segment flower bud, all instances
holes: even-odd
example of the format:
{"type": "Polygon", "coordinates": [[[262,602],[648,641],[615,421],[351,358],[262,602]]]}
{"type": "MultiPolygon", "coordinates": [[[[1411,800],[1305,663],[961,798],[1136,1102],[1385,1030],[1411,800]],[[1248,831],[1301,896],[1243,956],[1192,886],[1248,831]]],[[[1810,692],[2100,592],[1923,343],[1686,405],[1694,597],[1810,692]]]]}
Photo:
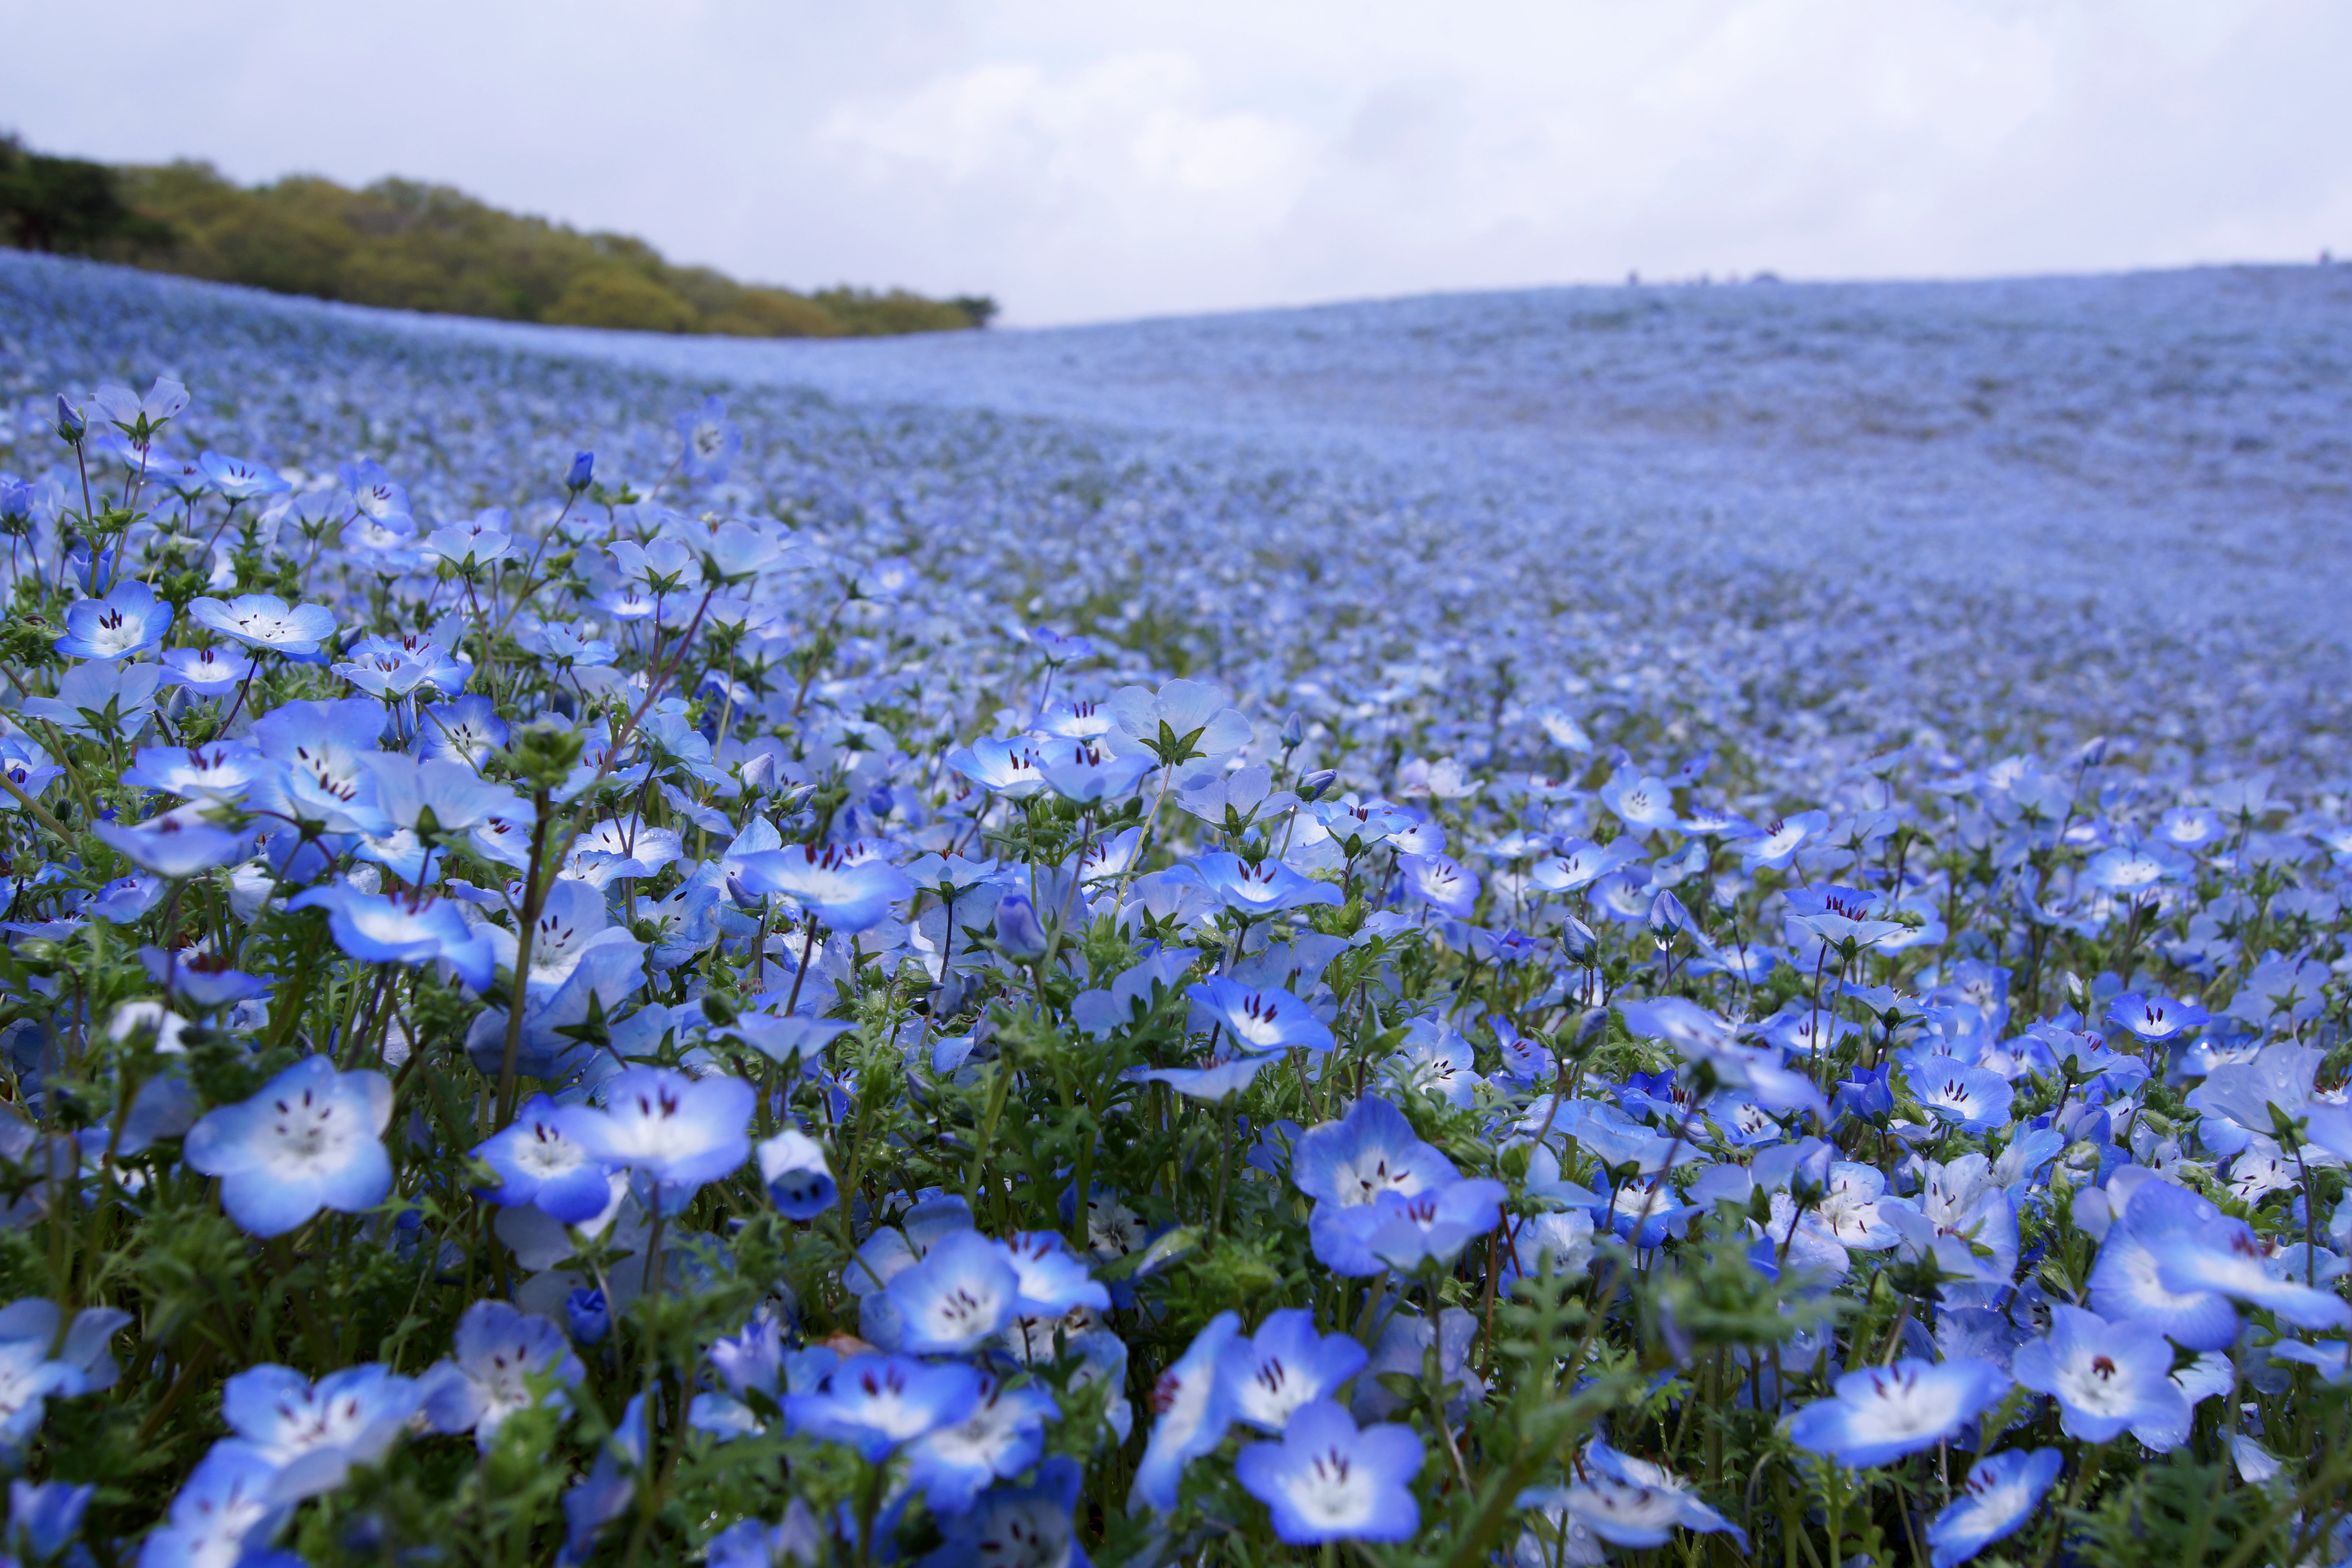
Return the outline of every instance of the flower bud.
{"type": "Polygon", "coordinates": [[[1042,958],[1049,946],[1049,937],[1032,902],[1025,894],[1016,891],[1005,894],[997,906],[994,925],[997,945],[1008,956],[1024,963],[1042,958]]]}
{"type": "Polygon", "coordinates": [[[575,492],[588,488],[592,481],[594,458],[593,451],[577,451],[573,458],[566,479],[567,488],[575,492]]]}
{"type": "Polygon", "coordinates": [[[1311,803],[1328,791],[1338,779],[1337,770],[1326,768],[1308,773],[1299,780],[1297,792],[1302,801],[1311,803]]]}

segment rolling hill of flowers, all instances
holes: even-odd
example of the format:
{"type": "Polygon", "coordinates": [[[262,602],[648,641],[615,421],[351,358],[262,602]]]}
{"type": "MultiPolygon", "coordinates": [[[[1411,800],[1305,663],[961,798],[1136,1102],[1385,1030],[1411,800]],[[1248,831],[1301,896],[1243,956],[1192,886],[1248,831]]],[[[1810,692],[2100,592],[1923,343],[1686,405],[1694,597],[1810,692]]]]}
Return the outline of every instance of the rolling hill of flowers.
{"type": "Polygon", "coordinates": [[[0,1552],[16,1564],[1213,1564],[2331,1563],[2352,1560],[2347,665],[2352,289],[2326,268],[1938,286],[1575,289],[892,342],[748,344],[400,317],[30,256],[0,256],[0,523],[9,541],[0,710],[0,1458],[12,1479],[0,1552]]]}

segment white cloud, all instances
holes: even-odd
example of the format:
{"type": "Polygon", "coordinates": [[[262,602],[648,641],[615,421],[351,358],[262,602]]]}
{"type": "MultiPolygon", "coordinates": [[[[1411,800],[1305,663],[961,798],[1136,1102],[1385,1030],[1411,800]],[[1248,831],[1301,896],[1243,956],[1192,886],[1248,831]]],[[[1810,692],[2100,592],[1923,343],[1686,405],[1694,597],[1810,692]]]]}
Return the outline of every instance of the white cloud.
{"type": "Polygon", "coordinates": [[[235,0],[203,8],[119,0],[101,65],[69,7],[0,0],[17,127],[37,142],[115,157],[211,156],[247,178],[301,166],[355,180],[394,171],[457,183],[509,205],[644,234],[675,256],[784,282],[849,280],[997,293],[1015,321],[1045,321],[1445,288],[1761,268],[1801,275],[1937,275],[2103,268],[2352,250],[2352,144],[2337,133],[2340,62],[2352,55],[2352,11],[2329,0],[887,0],[857,8],[749,0],[522,0],[499,6],[425,0],[394,10],[235,0]],[[366,112],[333,111],[362,83],[366,112]]]}

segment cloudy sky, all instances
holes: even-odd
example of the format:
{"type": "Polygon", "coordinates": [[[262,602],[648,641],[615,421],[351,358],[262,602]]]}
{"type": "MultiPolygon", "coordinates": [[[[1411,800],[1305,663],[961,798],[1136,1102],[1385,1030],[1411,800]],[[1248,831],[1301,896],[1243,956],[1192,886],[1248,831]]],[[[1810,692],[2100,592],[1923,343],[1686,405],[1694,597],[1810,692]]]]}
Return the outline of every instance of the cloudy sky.
{"type": "Polygon", "coordinates": [[[504,205],[645,236],[673,258],[798,287],[845,280],[997,296],[1012,322],[1047,323],[1453,289],[1776,271],[1786,277],[1920,277],[2095,269],[2352,252],[2352,141],[2343,121],[2352,8],[2337,0],[408,0],[374,6],[299,0],[114,0],[101,7],[0,0],[9,60],[0,117],[37,146],[118,161],[203,156],[246,181],[305,170],[355,183],[394,173],[454,184],[504,205]]]}

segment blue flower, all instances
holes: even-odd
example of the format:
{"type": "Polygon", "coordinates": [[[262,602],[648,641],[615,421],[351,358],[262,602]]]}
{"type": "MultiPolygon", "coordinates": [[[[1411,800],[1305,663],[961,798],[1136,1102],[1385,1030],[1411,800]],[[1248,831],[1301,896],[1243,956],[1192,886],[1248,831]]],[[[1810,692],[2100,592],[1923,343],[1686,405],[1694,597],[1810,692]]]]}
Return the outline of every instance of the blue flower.
{"type": "Polygon", "coordinates": [[[198,747],[144,747],[137,752],[133,765],[122,773],[123,782],[184,798],[224,802],[241,799],[256,783],[274,772],[274,765],[257,749],[245,742],[225,740],[198,747]]]}
{"type": "Polygon", "coordinates": [[[2165,1280],[2160,1249],[2219,1231],[2225,1220],[2218,1206],[2168,1181],[2149,1180],[2132,1190],[2101,1245],[2088,1279],[2091,1310],[2111,1321],[2133,1322],[2163,1334],[2190,1351],[2223,1351],[2236,1341],[2239,1326],[2238,1315],[2229,1297],[2207,1287],[2174,1288],[2165,1280]]]}
{"type": "Polygon", "coordinates": [[[1338,886],[1310,879],[1280,859],[1269,858],[1252,864],[1231,853],[1220,852],[1201,856],[1192,868],[1201,885],[1226,909],[1247,918],[1258,918],[1308,905],[1339,905],[1343,900],[1338,886]]]}
{"type": "Polygon", "coordinates": [[[823,1147],[802,1131],[788,1129],[757,1146],[762,1182],[780,1213],[793,1220],[807,1221],[820,1216],[839,1203],[839,1190],[823,1147]]]}
{"type": "Polygon", "coordinates": [[[351,1466],[378,1463],[408,1426],[419,1405],[416,1380],[396,1375],[381,1363],[367,1363],[331,1373],[313,1383],[293,1369],[266,1363],[229,1377],[222,1388],[221,1416],[228,1426],[279,1471],[272,1495],[289,1501],[341,1486],[351,1466]]]}
{"type": "Polygon", "coordinates": [[[474,695],[424,708],[417,729],[418,755],[424,759],[461,763],[478,771],[494,752],[505,747],[510,736],[509,727],[498,717],[490,698],[474,695]]]}
{"type": "Polygon", "coordinates": [[[505,1206],[530,1205],[565,1225],[582,1224],[602,1213],[611,1203],[611,1168],[592,1156],[583,1145],[566,1134],[559,1109],[546,1094],[534,1094],[519,1108],[513,1122],[476,1147],[472,1153],[502,1178],[502,1186],[484,1194],[489,1202],[505,1206]]]}
{"type": "Polygon", "coordinates": [[[1598,793],[1601,803],[1628,826],[1639,833],[1679,826],[1680,818],[1674,805],[1672,786],[1663,779],[1622,770],[1603,784],[1598,793]]]}
{"type": "Polygon", "coordinates": [[[1684,1480],[1658,1465],[1618,1452],[1598,1436],[1588,1442],[1577,1468],[1576,1479],[1567,1488],[1520,1498],[1522,1506],[1561,1506],[1606,1542],[1632,1549],[1664,1545],[1677,1526],[1698,1533],[1727,1532],[1745,1552],[1748,1545],[1745,1533],[1693,1493],[1684,1480]]]}
{"type": "Polygon", "coordinates": [[[214,490],[234,503],[287,491],[290,487],[288,481],[273,470],[261,464],[226,457],[208,449],[201,452],[196,464],[214,490]]]}
{"type": "Polygon", "coordinates": [[[138,951],[143,966],[167,994],[202,1010],[214,1010],[267,994],[268,982],[232,967],[227,955],[199,950],[171,951],[147,944],[138,951]]]}
{"type": "Polygon", "coordinates": [[[680,1208],[702,1184],[726,1176],[741,1166],[752,1152],[747,1130],[757,1098],[752,1086],[742,1079],[719,1075],[698,1079],[667,1068],[630,1068],[614,1076],[604,1088],[604,1110],[572,1105],[558,1111],[559,1125],[593,1158],[611,1165],[639,1170],[660,1184],[665,1207],[680,1208]]]}
{"type": "Polygon", "coordinates": [[[2127,992],[2116,996],[2107,1011],[2106,1022],[2127,1031],[2142,1042],[2158,1043],[2168,1042],[2203,1028],[2212,1018],[2206,1009],[2159,994],[2127,992]]]}
{"type": "Polygon", "coordinates": [[[1023,891],[1007,891],[998,901],[992,918],[997,946],[1009,957],[1024,963],[1043,957],[1051,946],[1051,940],[1030,899],[1023,891]]]}
{"type": "Polygon", "coordinates": [[[1999,1399],[2010,1384],[2010,1376],[1991,1363],[1969,1358],[1935,1363],[1906,1357],[1886,1366],[1865,1367],[1845,1373],[1836,1381],[1834,1396],[1805,1406],[1789,1419],[1788,1432],[1797,1447],[1857,1468],[1878,1466],[1945,1442],[1999,1399]]]}
{"type": "Polygon", "coordinates": [[[1412,1487],[1426,1458],[1423,1440],[1407,1426],[1387,1423],[1360,1428],[1339,1405],[1320,1400],[1300,1408],[1291,1418],[1280,1441],[1248,1444],[1235,1458],[1235,1476],[1244,1489],[1269,1507],[1276,1535],[1287,1545],[1309,1545],[1344,1540],[1391,1542],[1412,1540],[1420,1526],[1420,1512],[1412,1487]]]}
{"type": "Polygon", "coordinates": [[[364,963],[443,963],[477,994],[488,991],[497,976],[498,952],[492,942],[465,920],[459,904],[418,891],[398,896],[368,895],[341,881],[305,890],[288,902],[290,910],[319,908],[328,910],[330,928],[341,951],[364,963]]]}
{"type": "Polygon", "coordinates": [[[47,1400],[52,1396],[71,1396],[88,1391],[89,1380],[84,1369],[51,1355],[52,1343],[47,1339],[12,1338],[0,1341],[0,1458],[9,1458],[38,1430],[47,1414],[47,1400]]]}
{"type": "Polygon", "coordinates": [[[583,1345],[593,1345],[601,1342],[609,1331],[611,1323],[610,1307],[604,1291],[599,1289],[582,1287],[571,1290],[565,1298],[564,1306],[567,1328],[574,1340],[583,1345]]]}
{"type": "Polygon", "coordinates": [[[1133,1081],[1160,1081],[1185,1097],[1213,1102],[1222,1101],[1244,1089],[1275,1058],[1264,1056],[1244,1055],[1211,1062],[1197,1068],[1134,1068],[1128,1075],[1133,1081]]]}
{"type": "Polygon", "coordinates": [[[2032,1450],[2011,1449],[1982,1458],[1969,1470],[1960,1495],[1928,1524],[1927,1533],[1932,1568],[1956,1568],[2021,1529],[2033,1515],[2063,1466],[2063,1457],[2057,1448],[2046,1447],[2032,1450]]]}
{"type": "Polygon", "coordinates": [[[1320,1124],[1301,1134],[1292,1159],[1292,1179],[1300,1191],[1322,1204],[1349,1206],[1370,1204],[1377,1195],[1387,1192],[1408,1196],[1456,1182],[1459,1172],[1443,1153],[1420,1139],[1399,1110],[1379,1096],[1365,1096],[1339,1121],[1320,1124]]]}
{"type": "Polygon", "coordinates": [[[318,654],[320,643],[334,634],[337,624],[333,612],[326,606],[313,604],[292,606],[274,595],[254,593],[226,602],[208,597],[198,597],[189,605],[190,618],[247,646],[298,657],[318,654]]]}
{"type": "Polygon", "coordinates": [[[1215,1449],[1232,1422],[1232,1405],[1218,1367],[1225,1350],[1241,1329],[1236,1311],[1222,1311],[1199,1331],[1184,1353],[1158,1378],[1151,1397],[1157,1416],[1133,1479],[1130,1508],[1137,1500],[1164,1514],[1175,1510],[1183,1470],[1193,1460],[1215,1449]]]}
{"type": "Polygon", "coordinates": [[[24,1562],[45,1563],[63,1553],[80,1531],[84,1514],[96,1489],[93,1484],[73,1485],[59,1480],[35,1485],[18,1479],[10,1482],[7,1535],[8,1545],[24,1562]]]}
{"type": "Polygon", "coordinates": [[[975,1231],[963,1229],[939,1241],[920,1262],[891,1278],[886,1290],[903,1324],[901,1348],[918,1354],[964,1354],[999,1335],[1013,1320],[1021,1279],[997,1246],[975,1231]]]}
{"type": "Polygon", "coordinates": [[[891,905],[914,894],[913,885],[898,868],[877,858],[852,858],[837,847],[820,848],[813,844],[754,852],[741,858],[738,878],[754,892],[788,895],[833,931],[849,934],[867,931],[888,917],[891,905]]]}
{"type": "Polygon", "coordinates": [[[145,583],[131,578],[115,585],[103,599],[85,599],[67,608],[64,632],[56,641],[58,654],[69,658],[108,660],[137,658],[157,651],[175,615],[170,602],[159,599],[145,583]]]}
{"type": "Polygon", "coordinates": [[[2057,1398],[2066,1434],[2095,1444],[2108,1442],[2128,1426],[2152,1450],[2164,1453],[2186,1440],[2192,1413],[2180,1389],[2170,1381],[2173,1349],[2163,1338],[2115,1324],[2092,1312],[2061,1303],[2053,1305],[2049,1336],[2019,1347],[2011,1360],[2011,1373],[2021,1386],[2057,1398]]]}
{"type": "Polygon", "coordinates": [[[797,1568],[823,1561],[827,1541],[822,1527],[803,1499],[794,1497],[787,1506],[783,1521],[771,1528],[755,1519],[743,1519],[713,1537],[706,1549],[707,1568],[797,1568]]]}
{"type": "Polygon", "coordinates": [[[1087,1264],[1072,1251],[1066,1239],[1058,1232],[1021,1232],[995,1244],[1014,1272],[1018,1291],[1013,1315],[1022,1318],[1062,1318],[1081,1309],[1107,1311],[1112,1305],[1108,1287],[1091,1278],[1087,1264]]]}
{"type": "Polygon", "coordinates": [[[2322,1330],[2352,1325],[2352,1305],[2331,1292],[2274,1273],[2266,1265],[2273,1250],[2242,1220],[2225,1216],[2221,1221],[2168,1236],[2152,1245],[2158,1282],[2168,1291],[2186,1293],[2210,1291],[2271,1312],[2283,1321],[2305,1329],[2322,1330]]]}
{"type": "Polygon", "coordinates": [[[850,1447],[869,1462],[878,1462],[904,1444],[968,1418],[980,1401],[984,1380],[973,1367],[961,1363],[928,1363],[905,1355],[861,1355],[847,1359],[821,1380],[814,1392],[790,1394],[784,1402],[785,1415],[796,1431],[850,1447]]]}
{"type": "Polygon", "coordinates": [[[997,1486],[982,1495],[972,1508],[941,1521],[942,1544],[924,1558],[922,1568],[1090,1568],[1090,1562],[1078,1541],[1073,1514],[1084,1477],[1079,1463],[1068,1455],[1055,1455],[1039,1466],[1034,1479],[1027,1487],[997,1486]]]}
{"type": "Polygon", "coordinates": [[[1473,913],[1481,888],[1480,878],[1444,854],[1402,854],[1397,858],[1397,868],[1403,878],[1406,891],[1420,901],[1453,919],[1466,919],[1473,913]]]}
{"type": "Polygon", "coordinates": [[[1337,1399],[1339,1390],[1365,1367],[1369,1353],[1359,1341],[1343,1334],[1321,1335],[1317,1331],[1312,1310],[1288,1309],[1269,1313],[1254,1335],[1232,1339],[1221,1355],[1218,1370],[1234,1418],[1270,1434],[1284,1431],[1295,1411],[1316,1401],[1337,1399]]]}
{"type": "Polygon", "coordinates": [[[1309,1222],[1315,1255],[1336,1273],[1349,1277],[1365,1277],[1389,1268],[1412,1274],[1425,1259],[1450,1266],[1470,1241],[1493,1230],[1500,1222],[1500,1205],[1508,1194],[1504,1184],[1486,1177],[1456,1181],[1408,1195],[1392,1190],[1375,1193],[1369,1203],[1350,1205],[1319,1203],[1309,1222]]]}
{"type": "Polygon", "coordinates": [[[285,1069],[247,1102],[214,1110],[198,1121],[186,1136],[184,1157],[191,1169],[221,1178],[221,1202],[231,1218],[250,1234],[268,1238],[293,1230],[324,1208],[345,1213],[363,1212],[381,1203],[392,1188],[392,1167],[381,1137],[392,1113],[393,1091],[389,1079],[373,1071],[337,1072],[330,1058],[313,1055],[285,1069]]]}
{"type": "Polygon", "coordinates": [[[934,1515],[943,1518],[971,1510],[982,1492],[998,1479],[1016,1477],[1035,1463],[1042,1451],[1045,1421],[1059,1416],[1059,1408],[1048,1391],[1034,1384],[1009,1389],[992,1377],[982,1377],[981,1393],[970,1414],[959,1422],[933,1429],[907,1447],[906,1485],[921,1492],[934,1515]]]}
{"type": "Polygon", "coordinates": [[[1917,1101],[1944,1122],[1971,1132],[1988,1132],[2008,1124],[2014,1099],[2014,1087],[1999,1073],[1985,1068],[1967,1066],[1950,1057],[1930,1057],[1912,1062],[1906,1069],[1906,1081],[1917,1101]]]}
{"type": "Polygon", "coordinates": [[[140,1568],[214,1568],[252,1560],[289,1514],[294,1504],[278,1494],[279,1467],[255,1444],[231,1439],[215,1443],[180,1488],[168,1510],[167,1522],[141,1543],[140,1568]]]}
{"type": "Polygon", "coordinates": [[[714,482],[724,479],[734,458],[740,453],[743,439],[740,428],[726,418],[726,404],[716,393],[708,396],[699,411],[678,413],[674,422],[685,446],[679,461],[688,480],[714,482]]]}
{"type": "Polygon", "coordinates": [[[535,1397],[528,1380],[551,1376],[568,1385],[576,1385],[586,1373],[561,1329],[545,1318],[523,1312],[500,1300],[478,1300],[460,1317],[454,1337],[452,1357],[429,1367],[418,1381],[417,1401],[427,1426],[436,1433],[473,1433],[480,1451],[488,1452],[501,1426],[511,1415],[536,1404],[562,1406],[560,1391],[535,1397]]]}
{"type": "Polygon", "coordinates": [[[245,858],[249,852],[247,835],[214,825],[204,816],[205,805],[184,805],[132,826],[102,821],[93,825],[92,832],[142,869],[177,880],[245,858]]]}
{"type": "Polygon", "coordinates": [[[253,677],[258,663],[251,658],[236,658],[221,648],[173,648],[161,654],[161,678],[201,699],[216,699],[227,697],[253,677]]]}

